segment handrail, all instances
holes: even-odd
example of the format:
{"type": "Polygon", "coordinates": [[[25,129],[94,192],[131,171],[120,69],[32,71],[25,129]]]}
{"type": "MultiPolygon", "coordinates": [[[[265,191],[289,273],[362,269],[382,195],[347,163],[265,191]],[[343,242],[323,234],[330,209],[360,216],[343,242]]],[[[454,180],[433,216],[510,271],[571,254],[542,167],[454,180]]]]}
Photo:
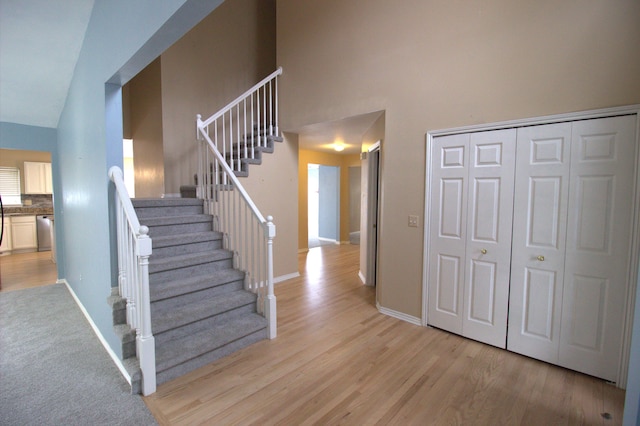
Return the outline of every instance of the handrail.
{"type": "MultiPolygon", "coordinates": [[[[225,234],[226,248],[234,252],[238,267],[245,272],[245,288],[258,294],[264,304],[257,304],[268,322],[268,336],[271,340],[277,336],[277,322],[276,301],[273,284],[273,240],[276,234],[276,229],[272,216],[263,216],[210,138],[200,127],[202,121],[198,117],[198,128],[207,144],[210,152],[214,155],[216,170],[223,170],[225,184],[218,183],[210,188],[212,192],[208,190],[198,192],[205,201],[208,213],[214,216],[214,224],[217,230],[225,234]],[[262,235],[255,235],[250,228],[248,214],[252,216],[262,230],[262,235]],[[237,192],[245,205],[240,204],[230,192],[237,192]],[[256,243],[256,239],[262,240],[255,247],[252,243],[256,243]],[[255,259],[259,257],[264,257],[264,259],[255,259]],[[236,235],[230,235],[232,231],[236,235]],[[246,245],[242,246],[243,241],[246,245]]],[[[207,162],[210,157],[206,154],[207,162]]]]}
{"type": "Polygon", "coordinates": [[[257,92],[257,90],[273,79],[282,74],[282,67],[279,67],[278,69],[265,78],[241,95],[231,102],[226,106],[222,109],[204,121],[202,123],[202,127],[206,127],[222,116],[229,111],[235,106],[245,99],[251,94],[257,92]]]}
{"type": "Polygon", "coordinates": [[[197,189],[197,195],[204,200],[206,211],[214,217],[214,229],[223,233],[225,248],[233,252],[235,266],[245,272],[245,289],[258,294],[258,310],[268,319],[268,335],[271,340],[277,336],[276,301],[273,288],[273,240],[276,232],[272,216],[264,217],[238,179],[238,174],[246,173],[247,164],[257,161],[263,151],[273,149],[273,143],[278,137],[278,96],[277,77],[282,74],[282,67],[278,69],[222,109],[203,121],[201,115],[197,116],[197,139],[200,143],[197,189]]]}
{"type": "Polygon", "coordinates": [[[145,226],[141,226],[134,209],[123,179],[123,172],[118,166],[112,166],[107,174],[116,187],[115,198],[117,226],[118,264],[118,284],[120,296],[126,299],[126,312],[127,324],[136,331],[136,351],[142,373],[142,391],[144,395],[150,395],[156,391],[156,382],[155,343],[151,328],[151,323],[148,264],[152,250],[152,241],[148,235],[149,229],[145,226]]]}

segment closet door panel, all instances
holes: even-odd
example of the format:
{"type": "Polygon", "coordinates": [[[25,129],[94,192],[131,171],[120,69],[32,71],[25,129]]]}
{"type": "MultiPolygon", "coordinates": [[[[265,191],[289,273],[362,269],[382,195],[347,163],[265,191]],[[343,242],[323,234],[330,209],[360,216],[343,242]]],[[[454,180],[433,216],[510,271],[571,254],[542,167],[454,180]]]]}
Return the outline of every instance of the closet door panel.
{"type": "Polygon", "coordinates": [[[431,147],[430,156],[432,167],[432,194],[429,245],[428,304],[428,324],[458,334],[462,334],[465,255],[466,255],[467,195],[468,188],[469,134],[438,137],[433,139],[431,147]]]}
{"type": "Polygon", "coordinates": [[[471,133],[469,149],[470,156],[469,179],[469,210],[467,226],[468,237],[467,246],[463,335],[505,349],[507,322],[511,248],[511,227],[513,211],[513,203],[516,131],[512,129],[487,132],[471,133]]]}
{"type": "Polygon", "coordinates": [[[634,195],[635,134],[636,116],[623,116],[575,122],[573,126],[572,145],[571,182],[566,251],[562,324],[559,364],[563,366],[608,380],[615,381],[619,364],[626,290],[628,286],[628,275],[632,203],[634,195]]]}
{"type": "Polygon", "coordinates": [[[571,129],[570,122],[519,128],[517,135],[517,146],[513,228],[513,240],[507,345],[506,349],[553,363],[557,363],[560,334],[567,210],[569,185],[571,129]]]}

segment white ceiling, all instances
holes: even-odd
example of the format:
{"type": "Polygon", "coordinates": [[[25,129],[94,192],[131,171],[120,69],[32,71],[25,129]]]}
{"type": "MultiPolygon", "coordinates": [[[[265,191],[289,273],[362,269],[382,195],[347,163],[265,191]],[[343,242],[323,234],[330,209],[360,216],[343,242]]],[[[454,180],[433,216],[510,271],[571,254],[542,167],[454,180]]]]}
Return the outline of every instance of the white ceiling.
{"type": "Polygon", "coordinates": [[[61,114],[95,0],[0,0],[0,121],[52,128],[56,128],[61,114]]]}
{"type": "Polygon", "coordinates": [[[360,154],[362,139],[366,132],[380,116],[382,112],[378,111],[334,121],[309,125],[295,130],[299,137],[299,149],[337,153],[334,149],[334,143],[341,143],[346,148],[339,154],[360,154]]]}

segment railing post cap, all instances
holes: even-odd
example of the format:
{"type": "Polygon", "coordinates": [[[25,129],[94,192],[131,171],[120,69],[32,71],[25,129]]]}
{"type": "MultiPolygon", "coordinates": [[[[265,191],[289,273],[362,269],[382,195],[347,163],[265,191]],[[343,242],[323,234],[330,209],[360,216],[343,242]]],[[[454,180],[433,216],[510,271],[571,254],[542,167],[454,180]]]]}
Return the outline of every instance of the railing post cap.
{"type": "Polygon", "coordinates": [[[117,166],[112,166],[108,171],[108,175],[111,180],[113,180],[114,176],[118,176],[121,178],[123,177],[123,173],[121,169],[117,166]]]}

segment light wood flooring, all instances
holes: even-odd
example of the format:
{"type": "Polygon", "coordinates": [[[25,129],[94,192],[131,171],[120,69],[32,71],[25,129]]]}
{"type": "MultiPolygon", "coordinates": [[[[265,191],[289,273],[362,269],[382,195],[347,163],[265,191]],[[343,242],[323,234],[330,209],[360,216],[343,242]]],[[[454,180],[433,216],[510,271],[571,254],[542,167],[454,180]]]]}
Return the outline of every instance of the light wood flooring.
{"type": "Polygon", "coordinates": [[[47,285],[56,283],[57,279],[57,266],[51,259],[51,251],[35,252],[6,255],[0,256],[0,291],[10,291],[47,285]]]}
{"type": "Polygon", "coordinates": [[[278,309],[278,338],[261,342],[159,387],[157,393],[143,399],[161,425],[234,425],[371,424],[418,425],[460,424],[465,425],[608,425],[621,424],[625,392],[599,380],[434,329],[417,326],[379,313],[375,307],[375,289],[363,286],[358,278],[358,246],[341,245],[316,248],[299,256],[300,277],[276,285],[278,309]]]}

